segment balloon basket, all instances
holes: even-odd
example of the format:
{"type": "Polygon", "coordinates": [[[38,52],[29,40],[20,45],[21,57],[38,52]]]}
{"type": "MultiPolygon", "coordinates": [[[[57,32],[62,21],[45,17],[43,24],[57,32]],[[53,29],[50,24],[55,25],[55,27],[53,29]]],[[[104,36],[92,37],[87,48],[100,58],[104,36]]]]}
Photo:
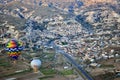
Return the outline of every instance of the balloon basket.
{"type": "Polygon", "coordinates": [[[16,60],[14,60],[13,63],[16,64],[16,60]]]}
{"type": "Polygon", "coordinates": [[[38,67],[34,66],[33,71],[34,69],[34,73],[38,73],[39,71],[38,72],[38,67]]]}

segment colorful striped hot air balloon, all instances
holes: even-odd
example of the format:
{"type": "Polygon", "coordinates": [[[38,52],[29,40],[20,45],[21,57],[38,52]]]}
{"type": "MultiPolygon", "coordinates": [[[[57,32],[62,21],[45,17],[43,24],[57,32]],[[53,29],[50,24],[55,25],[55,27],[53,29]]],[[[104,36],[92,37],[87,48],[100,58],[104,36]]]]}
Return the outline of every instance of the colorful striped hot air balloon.
{"type": "Polygon", "coordinates": [[[7,43],[6,48],[6,49],[8,56],[10,56],[13,60],[17,60],[19,56],[20,55],[22,50],[23,50],[23,46],[22,42],[18,41],[13,39],[14,40],[11,40],[7,43]]]}

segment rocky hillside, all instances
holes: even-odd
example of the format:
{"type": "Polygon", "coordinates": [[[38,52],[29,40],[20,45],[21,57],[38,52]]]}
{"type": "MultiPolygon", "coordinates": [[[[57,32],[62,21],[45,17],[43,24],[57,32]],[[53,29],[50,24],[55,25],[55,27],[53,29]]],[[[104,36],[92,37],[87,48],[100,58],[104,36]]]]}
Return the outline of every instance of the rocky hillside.
{"type": "Polygon", "coordinates": [[[18,1],[28,4],[32,4],[32,6],[35,2],[35,4],[39,4],[40,2],[44,3],[48,3],[46,4],[50,3],[57,4],[61,5],[65,3],[75,3],[77,4],[79,2],[79,1],[84,3],[85,6],[94,5],[92,4],[101,3],[105,3],[118,4],[116,3],[120,0],[88,0],[90,1],[86,0],[0,0],[0,3],[3,4],[13,2],[18,1]],[[77,2],[77,3],[76,3],[76,2],[77,2]]]}
{"type": "MultiPolygon", "coordinates": [[[[62,20],[65,21],[69,19],[74,19],[84,27],[82,28],[87,28],[89,32],[94,31],[91,29],[97,28],[95,27],[101,26],[101,28],[104,26],[110,27],[112,29],[119,29],[120,17],[120,4],[119,0],[82,0],[0,0],[1,5],[0,6],[1,19],[5,19],[4,20],[3,22],[8,21],[8,23],[12,24],[18,27],[18,25],[21,26],[26,26],[26,23],[30,21],[31,22],[36,24],[37,25],[33,25],[36,27],[41,24],[42,26],[45,21],[52,21],[56,23],[58,21],[57,18],[62,17],[62,20]],[[11,17],[10,18],[10,19],[7,18],[6,15],[11,17]],[[16,22],[16,19],[18,19],[18,22],[16,22]],[[14,22],[11,22],[11,18],[12,20],[14,22]],[[3,5],[4,4],[6,5],[3,5]],[[22,23],[19,23],[20,22],[22,23]]],[[[45,24],[44,26],[46,26],[45,24]]]]}

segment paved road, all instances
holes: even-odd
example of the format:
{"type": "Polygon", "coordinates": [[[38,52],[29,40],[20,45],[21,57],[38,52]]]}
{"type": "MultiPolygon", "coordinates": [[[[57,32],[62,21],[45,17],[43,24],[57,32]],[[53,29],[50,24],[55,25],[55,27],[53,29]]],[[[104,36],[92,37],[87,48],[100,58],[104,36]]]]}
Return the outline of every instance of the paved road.
{"type": "Polygon", "coordinates": [[[91,76],[79,65],[78,65],[74,59],[68,54],[62,50],[57,46],[54,44],[54,48],[57,50],[55,51],[65,56],[77,69],[84,75],[87,80],[93,80],[91,76]]]}

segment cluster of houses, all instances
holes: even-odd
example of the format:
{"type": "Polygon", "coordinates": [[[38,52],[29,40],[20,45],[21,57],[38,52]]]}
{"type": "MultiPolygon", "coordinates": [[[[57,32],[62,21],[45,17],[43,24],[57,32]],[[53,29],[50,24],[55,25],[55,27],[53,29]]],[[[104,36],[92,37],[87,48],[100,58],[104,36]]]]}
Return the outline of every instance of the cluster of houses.
{"type": "MultiPolygon", "coordinates": [[[[95,59],[99,59],[103,58],[105,59],[117,56],[120,56],[119,51],[114,48],[116,48],[120,47],[120,25],[119,27],[120,22],[120,18],[118,14],[113,11],[108,15],[106,14],[108,14],[107,10],[104,10],[102,14],[102,15],[106,15],[106,18],[101,18],[103,22],[98,22],[96,23],[94,19],[99,16],[95,16],[91,17],[91,16],[96,13],[91,11],[85,14],[86,15],[89,17],[85,20],[90,22],[94,27],[93,33],[88,33],[84,27],[73,18],[66,20],[65,19],[63,16],[64,15],[55,15],[50,18],[43,19],[39,16],[30,19],[37,20],[38,23],[47,22],[46,27],[47,28],[42,31],[38,29],[36,31],[32,26],[28,26],[22,31],[16,30],[15,27],[16,26],[8,25],[6,21],[6,23],[1,25],[1,26],[5,26],[0,29],[0,33],[1,43],[5,44],[8,40],[13,38],[21,40],[25,43],[26,48],[27,48],[33,51],[40,48],[47,47],[51,47],[49,45],[52,39],[54,41],[56,45],[57,45],[63,50],[70,55],[75,57],[79,57],[82,61],[89,60],[93,62],[95,59]],[[111,46],[114,47],[107,51],[104,49],[111,47],[111,46]],[[115,56],[114,54],[115,52],[115,56]]],[[[20,9],[15,9],[14,12],[16,11],[22,13],[18,10],[20,9]]],[[[23,11],[27,11],[27,9],[23,7],[23,11]]],[[[29,16],[31,16],[33,12],[30,12],[29,16]]],[[[7,15],[9,13],[5,11],[4,11],[7,15]]],[[[14,14],[13,12],[12,15],[14,14]]],[[[30,24],[32,24],[31,22],[30,24]]]]}
{"type": "MultiPolygon", "coordinates": [[[[64,21],[64,17],[60,15],[56,15],[58,16],[53,16],[53,18],[49,18],[42,21],[46,22],[44,21],[50,22],[46,25],[47,29],[42,31],[40,30],[33,30],[33,28],[29,26],[25,29],[22,31],[15,30],[15,27],[11,25],[6,25],[6,27],[5,28],[0,30],[1,34],[7,33],[11,34],[11,37],[16,39],[20,39],[24,41],[26,42],[24,43],[29,43],[29,47],[33,47],[37,46],[39,48],[42,44],[42,46],[46,46],[48,42],[52,39],[58,38],[60,39],[55,40],[56,45],[60,46],[64,51],[74,56],[82,56],[80,57],[84,60],[89,59],[98,58],[102,56],[105,57],[102,55],[106,53],[103,53],[103,49],[112,45],[120,46],[120,40],[119,42],[120,37],[120,34],[119,27],[113,30],[111,30],[111,26],[108,26],[107,27],[103,26],[99,27],[97,25],[94,29],[94,33],[90,34],[82,27],[82,25],[73,19],[71,19],[64,21]],[[22,37],[19,36],[23,35],[22,36],[22,37]]],[[[107,20],[107,23],[106,20],[104,21],[109,25],[108,22],[111,22],[107,20]]],[[[113,22],[112,18],[111,19],[113,22]]],[[[119,24],[119,21],[118,22],[119,24]]]]}

